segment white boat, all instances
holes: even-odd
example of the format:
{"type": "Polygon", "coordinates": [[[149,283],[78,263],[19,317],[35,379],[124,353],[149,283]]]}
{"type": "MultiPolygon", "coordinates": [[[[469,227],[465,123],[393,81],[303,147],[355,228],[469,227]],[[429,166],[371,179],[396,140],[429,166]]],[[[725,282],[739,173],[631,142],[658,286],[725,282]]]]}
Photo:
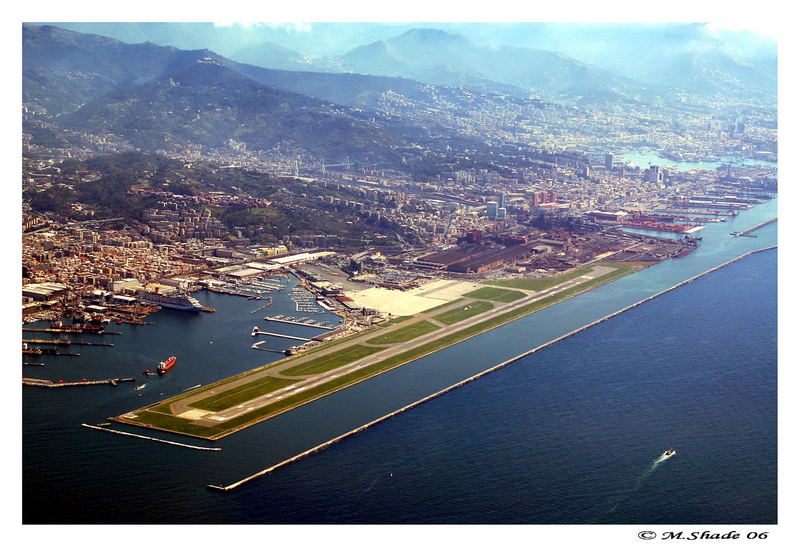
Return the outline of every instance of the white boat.
{"type": "Polygon", "coordinates": [[[667,459],[673,456],[676,452],[673,448],[667,450],[662,454],[662,458],[664,459],[667,459]]]}

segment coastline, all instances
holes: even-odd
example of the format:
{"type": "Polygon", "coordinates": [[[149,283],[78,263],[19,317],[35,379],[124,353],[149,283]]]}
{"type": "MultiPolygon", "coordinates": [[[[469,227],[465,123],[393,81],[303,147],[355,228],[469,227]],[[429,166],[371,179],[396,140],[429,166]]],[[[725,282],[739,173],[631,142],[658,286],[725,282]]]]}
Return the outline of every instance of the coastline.
{"type": "Polygon", "coordinates": [[[226,486],[208,484],[207,488],[226,492],[234,489],[244,484],[329,447],[338,442],[354,435],[404,412],[445,394],[482,377],[568,338],[672,291],[695,281],[729,265],[757,253],[777,249],[777,244],[745,253],[687,279],[603,317],[511,358],[416,401],[340,435],[298,454],[226,486]]]}
{"type": "MultiPolygon", "coordinates": [[[[122,415],[106,418],[111,421],[212,441],[217,440],[332,394],[348,387],[375,377],[432,354],[460,343],[569,299],[647,268],[651,264],[626,271],[610,273],[611,277],[601,276],[587,286],[578,285],[517,307],[492,318],[475,317],[479,322],[473,325],[458,329],[444,337],[438,338],[422,346],[425,350],[413,349],[399,354],[395,353],[372,365],[379,367],[376,371],[339,384],[298,402],[254,418],[216,434],[202,435],[180,430],[163,427],[127,417],[165,404],[169,405],[193,395],[192,392],[136,409],[122,415]],[[381,363],[389,362],[399,357],[399,361],[381,367],[381,363]]],[[[267,364],[231,377],[221,379],[203,387],[201,391],[206,391],[225,384],[232,380],[245,377],[303,357],[298,355],[267,364]]],[[[421,340],[416,338],[414,346],[421,340]]]]}

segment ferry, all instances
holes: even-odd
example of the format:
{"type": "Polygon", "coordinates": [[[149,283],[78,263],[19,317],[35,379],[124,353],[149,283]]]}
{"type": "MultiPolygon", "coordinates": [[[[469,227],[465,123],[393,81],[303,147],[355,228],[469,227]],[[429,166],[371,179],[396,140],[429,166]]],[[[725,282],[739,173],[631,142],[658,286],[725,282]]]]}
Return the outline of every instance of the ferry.
{"type": "Polygon", "coordinates": [[[165,361],[160,362],[157,367],[157,371],[162,374],[166,372],[174,366],[176,362],[176,357],[172,356],[165,361]]]}

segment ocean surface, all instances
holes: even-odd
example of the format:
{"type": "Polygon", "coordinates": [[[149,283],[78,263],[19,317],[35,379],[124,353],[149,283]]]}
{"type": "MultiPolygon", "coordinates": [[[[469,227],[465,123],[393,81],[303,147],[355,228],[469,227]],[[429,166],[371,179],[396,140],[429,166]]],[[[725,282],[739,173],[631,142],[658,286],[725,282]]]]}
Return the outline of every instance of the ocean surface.
{"type": "MultiPolygon", "coordinates": [[[[195,314],[164,310],[150,317],[155,326],[109,325],[124,335],[101,337],[116,347],[76,347],[81,357],[42,357],[45,367],[23,367],[24,376],[71,380],[133,376],[148,387],[136,392],[132,384],[50,389],[23,386],[23,523],[350,523],[769,524],[777,521],[777,250],[757,253],[373,427],[327,449],[227,493],[206,489],[206,485],[231,483],[753,249],[777,244],[777,224],[755,231],[756,239],[728,235],[778,215],[775,200],[700,232],[701,248],[686,257],[661,263],[217,441],[220,452],[198,451],[81,428],[202,384],[278,359],[281,355],[250,349],[252,326],[300,336],[317,334],[315,329],[264,322],[264,315],[298,315],[286,294],[273,293],[274,305],[251,315],[263,302],[204,292],[195,295],[218,312],[195,314]],[[179,363],[162,378],[139,374],[170,355],[176,355],[179,363]],[[667,447],[678,451],[670,460],[655,463],[667,447]]],[[[113,428],[198,445],[213,445],[200,440],[116,424],[113,428]]],[[[270,337],[269,347],[280,350],[295,342],[270,337]]],[[[336,317],[322,312],[312,317],[329,321],[336,317]]]]}

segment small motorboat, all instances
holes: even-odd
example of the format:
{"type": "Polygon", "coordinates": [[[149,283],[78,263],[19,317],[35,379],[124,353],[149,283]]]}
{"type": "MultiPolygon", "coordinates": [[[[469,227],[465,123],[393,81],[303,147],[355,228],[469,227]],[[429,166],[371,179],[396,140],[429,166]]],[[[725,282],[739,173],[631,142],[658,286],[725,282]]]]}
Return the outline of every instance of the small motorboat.
{"type": "Polygon", "coordinates": [[[667,450],[662,454],[662,458],[666,459],[667,458],[671,457],[677,452],[672,448],[667,450]]]}
{"type": "Polygon", "coordinates": [[[145,383],[135,387],[134,389],[137,391],[139,391],[143,389],[147,386],[147,383],[145,383]]]}

